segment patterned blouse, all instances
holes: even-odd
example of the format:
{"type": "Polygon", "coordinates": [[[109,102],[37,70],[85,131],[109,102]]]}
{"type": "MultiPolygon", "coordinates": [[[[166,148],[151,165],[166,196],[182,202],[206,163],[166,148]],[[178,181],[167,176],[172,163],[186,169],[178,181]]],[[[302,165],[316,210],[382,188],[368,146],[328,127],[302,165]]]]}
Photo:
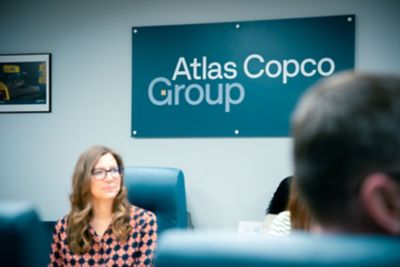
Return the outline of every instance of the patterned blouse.
{"type": "Polygon", "coordinates": [[[119,242],[114,234],[110,225],[102,237],[98,236],[90,225],[89,232],[94,242],[89,251],[83,254],[75,254],[69,249],[66,241],[67,237],[67,217],[60,219],[55,226],[55,231],[53,235],[53,242],[51,247],[50,262],[49,266],[119,266],[151,266],[153,260],[157,237],[157,224],[155,214],[151,212],[135,206],[131,206],[130,221],[132,228],[127,241],[123,242],[119,242]]]}
{"type": "Polygon", "coordinates": [[[269,230],[266,235],[273,236],[286,236],[290,234],[291,230],[291,226],[290,211],[286,210],[286,211],[281,212],[277,215],[276,216],[271,223],[269,230]]]}

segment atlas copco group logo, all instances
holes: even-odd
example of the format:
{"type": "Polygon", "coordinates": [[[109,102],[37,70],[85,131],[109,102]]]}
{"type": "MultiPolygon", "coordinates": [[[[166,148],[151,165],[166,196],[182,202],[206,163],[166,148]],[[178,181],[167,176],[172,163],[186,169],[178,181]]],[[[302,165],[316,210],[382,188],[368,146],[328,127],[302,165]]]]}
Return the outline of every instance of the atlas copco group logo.
{"type": "MultiPolygon", "coordinates": [[[[192,106],[196,106],[205,103],[214,106],[223,106],[224,112],[230,112],[233,105],[239,105],[245,100],[246,92],[245,86],[241,83],[236,81],[238,74],[238,64],[233,61],[221,62],[210,61],[205,55],[201,59],[195,58],[189,60],[184,57],[179,57],[171,78],[162,77],[162,76],[154,78],[148,85],[148,96],[151,103],[157,106],[178,106],[184,103],[192,106]],[[218,83],[209,84],[213,81],[218,81],[218,83]],[[186,81],[185,83],[177,82],[182,80],[186,81]]],[[[262,55],[256,54],[249,54],[241,64],[242,70],[245,76],[251,79],[258,79],[264,77],[275,79],[280,79],[283,85],[289,83],[291,79],[300,75],[307,77],[311,77],[317,75],[328,76],[334,73],[335,69],[335,61],[327,56],[319,59],[306,58],[301,61],[294,59],[286,59],[281,61],[274,59],[266,60],[262,55]]]]}

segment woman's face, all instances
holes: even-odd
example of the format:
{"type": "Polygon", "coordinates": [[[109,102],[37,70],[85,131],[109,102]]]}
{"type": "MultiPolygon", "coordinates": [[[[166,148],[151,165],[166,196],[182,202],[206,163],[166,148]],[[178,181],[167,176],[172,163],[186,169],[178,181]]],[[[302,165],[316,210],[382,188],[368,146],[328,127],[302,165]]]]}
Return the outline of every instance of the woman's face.
{"type": "Polygon", "coordinates": [[[111,200],[115,198],[118,194],[120,190],[121,186],[121,173],[117,162],[113,155],[108,153],[101,157],[95,165],[91,173],[91,192],[93,200],[111,200]]]}

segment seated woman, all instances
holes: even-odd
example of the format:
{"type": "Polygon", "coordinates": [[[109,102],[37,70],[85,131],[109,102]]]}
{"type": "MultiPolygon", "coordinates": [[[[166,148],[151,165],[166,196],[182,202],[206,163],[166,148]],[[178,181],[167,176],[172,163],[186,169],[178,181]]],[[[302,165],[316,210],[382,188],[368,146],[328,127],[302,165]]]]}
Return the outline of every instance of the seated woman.
{"type": "MultiPolygon", "coordinates": [[[[290,177],[289,181],[290,183],[289,188],[289,192],[287,200],[287,205],[285,209],[277,214],[272,220],[266,235],[275,236],[280,236],[289,235],[292,230],[309,230],[311,221],[309,212],[307,207],[304,201],[299,196],[296,183],[296,178],[290,177]]],[[[285,178],[285,179],[287,183],[288,178],[285,178]]]]}
{"type": "Polygon", "coordinates": [[[157,225],[154,213],[129,204],[126,196],[127,192],[123,184],[123,162],[121,157],[111,149],[101,146],[94,146],[83,153],[76,164],[72,180],[72,192],[70,196],[71,209],[68,215],[61,219],[56,223],[51,250],[49,266],[73,266],[77,265],[94,266],[150,266],[153,260],[157,237],[157,225]]]}

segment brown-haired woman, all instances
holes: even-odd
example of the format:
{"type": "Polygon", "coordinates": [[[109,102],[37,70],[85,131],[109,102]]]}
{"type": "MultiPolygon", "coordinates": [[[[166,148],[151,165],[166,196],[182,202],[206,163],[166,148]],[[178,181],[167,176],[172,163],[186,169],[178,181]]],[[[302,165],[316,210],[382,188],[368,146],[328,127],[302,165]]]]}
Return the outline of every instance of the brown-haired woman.
{"type": "Polygon", "coordinates": [[[127,197],[126,189],[123,185],[123,162],[121,157],[111,149],[101,146],[94,146],[83,153],[76,164],[72,184],[72,192],[70,196],[71,209],[69,214],[56,223],[51,250],[49,266],[138,266],[150,266],[153,260],[157,237],[157,225],[154,213],[129,204],[127,197]]]}
{"type": "MultiPolygon", "coordinates": [[[[273,219],[267,231],[267,235],[272,236],[282,236],[289,235],[293,231],[308,231],[312,222],[310,213],[308,208],[306,204],[299,194],[296,183],[296,177],[291,176],[284,179],[284,184],[288,189],[288,197],[287,201],[288,203],[285,210],[278,213],[273,219]]],[[[277,199],[277,194],[273,196],[277,199]]],[[[280,202],[284,202],[285,201],[281,199],[280,202]]],[[[280,190],[281,193],[286,191],[280,190]]],[[[278,202],[275,200],[276,204],[278,202]]]]}

